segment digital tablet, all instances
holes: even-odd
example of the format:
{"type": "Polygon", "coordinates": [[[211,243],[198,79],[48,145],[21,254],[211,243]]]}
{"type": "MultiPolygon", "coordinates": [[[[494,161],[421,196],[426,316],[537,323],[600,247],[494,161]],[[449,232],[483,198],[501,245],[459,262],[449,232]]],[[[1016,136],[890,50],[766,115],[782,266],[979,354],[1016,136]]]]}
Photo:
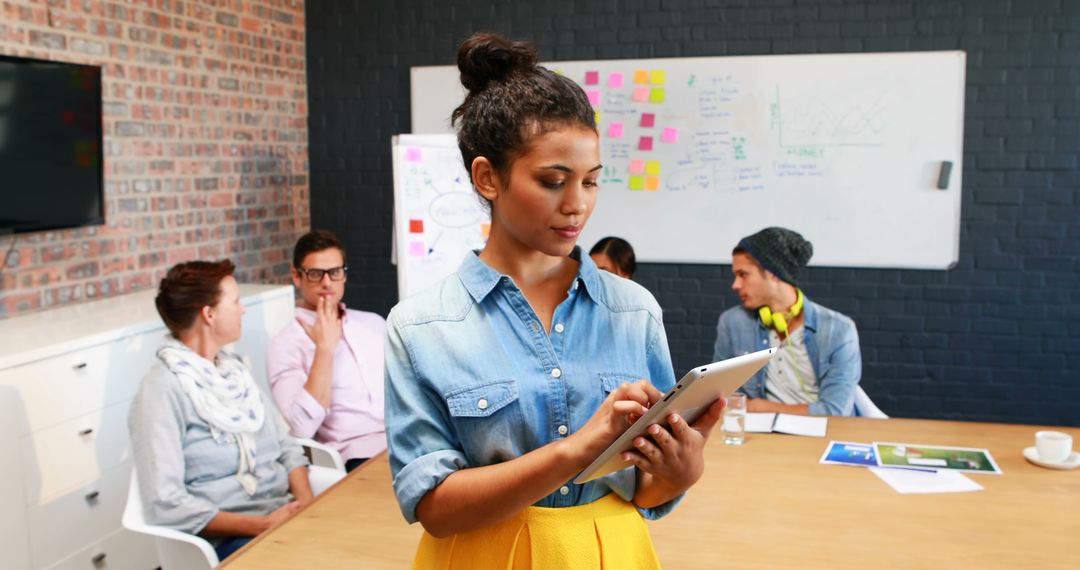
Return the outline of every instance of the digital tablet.
{"type": "Polygon", "coordinates": [[[713,402],[734,392],[764,366],[776,352],[777,347],[768,349],[697,367],[690,371],[668,392],[620,436],[583,471],[574,479],[574,483],[581,484],[613,472],[621,470],[631,465],[621,457],[623,452],[635,449],[632,443],[635,437],[647,435],[646,428],[655,423],[668,429],[667,418],[671,413],[678,413],[688,424],[692,424],[713,402]]]}

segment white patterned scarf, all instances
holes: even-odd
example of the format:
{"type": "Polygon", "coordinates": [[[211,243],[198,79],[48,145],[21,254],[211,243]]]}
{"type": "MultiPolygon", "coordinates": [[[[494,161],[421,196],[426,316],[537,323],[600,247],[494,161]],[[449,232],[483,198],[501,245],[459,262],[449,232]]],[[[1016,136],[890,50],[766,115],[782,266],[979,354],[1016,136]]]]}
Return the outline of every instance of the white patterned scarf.
{"type": "Polygon", "coordinates": [[[262,426],[265,418],[265,411],[260,392],[249,371],[238,355],[223,350],[218,352],[215,363],[210,362],[174,338],[168,337],[164,345],[158,350],[157,355],[178,378],[183,389],[192,402],[198,415],[209,424],[212,437],[219,443],[224,443],[231,438],[239,447],[239,469],[236,476],[247,495],[255,495],[258,481],[255,472],[255,435],[262,426]]]}

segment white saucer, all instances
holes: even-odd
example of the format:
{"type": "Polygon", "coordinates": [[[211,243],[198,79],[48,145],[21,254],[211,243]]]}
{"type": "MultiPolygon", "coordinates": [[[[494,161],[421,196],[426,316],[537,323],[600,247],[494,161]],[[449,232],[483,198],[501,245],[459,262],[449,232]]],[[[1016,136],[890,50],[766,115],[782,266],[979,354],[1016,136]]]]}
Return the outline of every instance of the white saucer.
{"type": "Polygon", "coordinates": [[[1037,453],[1036,447],[1032,446],[1024,449],[1023,454],[1028,461],[1039,466],[1052,469],[1065,470],[1069,470],[1077,468],[1080,464],[1080,453],[1073,451],[1064,461],[1053,463],[1040,460],[1037,453]]]}

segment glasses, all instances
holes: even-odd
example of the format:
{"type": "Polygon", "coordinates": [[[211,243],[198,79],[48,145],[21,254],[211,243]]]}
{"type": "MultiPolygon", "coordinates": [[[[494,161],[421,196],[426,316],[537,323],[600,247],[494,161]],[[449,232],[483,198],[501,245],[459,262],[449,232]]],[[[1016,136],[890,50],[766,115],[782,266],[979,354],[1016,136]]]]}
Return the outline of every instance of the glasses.
{"type": "Polygon", "coordinates": [[[310,268],[312,269],[297,268],[296,270],[305,276],[307,281],[315,283],[323,281],[324,275],[328,275],[332,281],[340,281],[344,279],[348,270],[348,266],[342,266],[326,269],[310,268]]]}

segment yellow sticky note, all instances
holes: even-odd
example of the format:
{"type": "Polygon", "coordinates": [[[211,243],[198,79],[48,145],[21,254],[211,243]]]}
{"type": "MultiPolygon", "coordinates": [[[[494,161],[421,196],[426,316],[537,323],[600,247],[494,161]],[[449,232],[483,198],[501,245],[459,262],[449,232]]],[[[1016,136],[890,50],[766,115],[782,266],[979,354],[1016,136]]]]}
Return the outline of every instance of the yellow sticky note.
{"type": "Polygon", "coordinates": [[[642,190],[645,185],[645,181],[643,176],[637,175],[633,175],[629,177],[629,186],[630,190],[642,190]]]}
{"type": "Polygon", "coordinates": [[[650,160],[646,162],[646,167],[645,172],[649,175],[659,175],[661,171],[661,166],[660,161],[654,160],[650,160]]]}
{"type": "Polygon", "coordinates": [[[665,92],[664,88],[652,88],[650,91],[649,101],[655,103],[663,103],[665,99],[665,92]]]}
{"type": "Polygon", "coordinates": [[[664,84],[666,80],[666,74],[664,70],[653,70],[650,74],[650,83],[660,85],[664,84]]]}
{"type": "Polygon", "coordinates": [[[649,81],[649,76],[648,71],[644,70],[635,70],[634,75],[634,84],[647,84],[649,81]]]}
{"type": "Polygon", "coordinates": [[[598,111],[594,111],[594,116],[595,124],[599,126],[601,119],[601,113],[598,111]]]}
{"type": "Polygon", "coordinates": [[[649,191],[657,191],[659,187],[659,176],[645,176],[645,189],[649,191]]]}

